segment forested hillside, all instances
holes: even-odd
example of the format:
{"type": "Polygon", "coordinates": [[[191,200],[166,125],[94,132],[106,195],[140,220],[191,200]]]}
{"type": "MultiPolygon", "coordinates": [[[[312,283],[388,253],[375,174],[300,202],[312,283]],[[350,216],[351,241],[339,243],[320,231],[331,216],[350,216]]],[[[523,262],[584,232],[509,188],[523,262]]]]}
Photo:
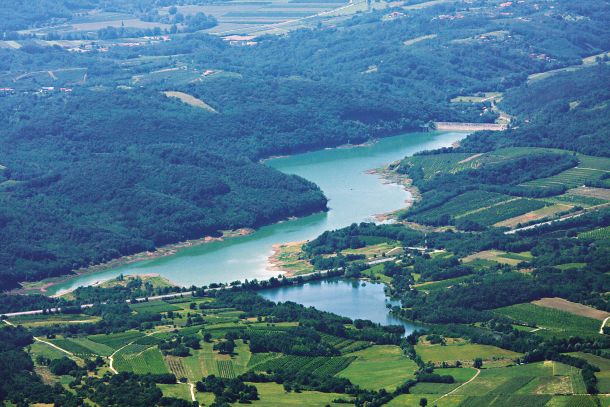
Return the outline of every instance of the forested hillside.
{"type": "MultiPolygon", "coordinates": [[[[282,37],[263,36],[252,46],[234,46],[227,41],[201,33],[176,35],[168,39],[125,44],[99,39],[64,46],[45,39],[23,39],[15,49],[11,43],[0,49],[1,87],[0,118],[4,124],[0,136],[0,288],[14,288],[18,282],[65,274],[73,269],[187,239],[219,234],[222,229],[259,226],[291,216],[303,215],[325,209],[325,199],[316,186],[296,177],[283,175],[257,162],[260,158],[364,141],[405,131],[416,131],[433,121],[493,122],[500,114],[487,106],[451,102],[454,97],[480,92],[498,92],[525,83],[529,74],[581,63],[581,58],[609,50],[608,2],[559,0],[534,6],[524,2],[502,7],[497,1],[450,2],[419,9],[399,8],[362,14],[327,27],[298,31],[282,37]],[[199,108],[165,96],[165,91],[178,91],[197,99],[199,108]]],[[[529,96],[516,94],[505,101],[507,107],[529,96]]],[[[557,170],[564,166],[553,155],[557,170]]],[[[603,132],[589,138],[599,140],[603,132]]]]}

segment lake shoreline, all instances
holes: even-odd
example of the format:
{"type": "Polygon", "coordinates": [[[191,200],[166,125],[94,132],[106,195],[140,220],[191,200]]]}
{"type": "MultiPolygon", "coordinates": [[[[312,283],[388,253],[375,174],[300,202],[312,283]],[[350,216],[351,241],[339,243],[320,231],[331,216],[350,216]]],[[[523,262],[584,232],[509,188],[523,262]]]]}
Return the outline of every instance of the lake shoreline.
{"type": "MultiPolygon", "coordinates": [[[[244,279],[266,278],[277,271],[289,276],[305,273],[306,265],[299,263],[297,258],[288,258],[290,264],[288,268],[278,267],[277,261],[269,262],[269,257],[275,255],[272,244],[303,241],[314,238],[325,230],[347,226],[344,211],[337,212],[337,203],[346,205],[345,195],[339,195],[340,201],[332,192],[352,193],[359,189],[354,186],[345,187],[344,178],[331,179],[338,182],[345,191],[325,184],[327,176],[319,169],[329,165],[329,160],[318,163],[314,158],[313,169],[303,174],[295,173],[318,184],[333,203],[328,212],[336,225],[331,223],[310,236],[303,232],[327,223],[328,215],[313,221],[307,220],[308,216],[284,219],[249,232],[262,233],[261,238],[244,240],[244,251],[236,248],[241,246],[241,239],[236,242],[216,243],[225,238],[206,238],[169,245],[154,252],[145,252],[119,258],[103,264],[77,270],[75,274],[63,276],[32,283],[25,283],[23,288],[12,292],[60,294],[70,291],[79,286],[85,286],[107,280],[119,272],[132,274],[152,270],[163,275],[168,274],[183,286],[202,285],[225,278],[244,279]],[[278,230],[274,225],[289,223],[291,219],[298,223],[279,229],[290,237],[286,239],[278,236],[272,240],[268,238],[278,230]],[[211,254],[213,261],[202,268],[191,259],[211,254]],[[181,269],[171,268],[169,259],[176,257],[181,269]],[[207,249],[203,243],[216,242],[207,249]],[[259,247],[262,241],[266,241],[267,247],[259,247]],[[138,262],[143,264],[135,266],[129,265],[138,262]],[[200,253],[193,257],[188,253],[200,253]],[[168,258],[168,260],[154,260],[159,258],[168,258]]],[[[463,138],[463,134],[440,132],[403,133],[395,137],[386,137],[356,145],[344,145],[339,148],[330,148],[309,153],[295,154],[289,164],[303,166],[301,155],[312,154],[316,157],[327,154],[331,150],[336,151],[337,159],[342,164],[345,159],[356,158],[356,161],[346,161],[358,166],[361,161],[367,162],[366,166],[355,168],[347,176],[364,183],[359,198],[373,191],[385,194],[386,188],[383,184],[401,184],[390,187],[388,199],[395,204],[372,204],[369,212],[360,211],[355,220],[351,220],[351,211],[348,221],[379,221],[374,214],[385,214],[388,209],[408,207],[411,199],[405,200],[404,191],[415,192],[407,188],[404,180],[391,179],[382,183],[377,177],[363,176],[372,168],[382,168],[402,157],[422,150],[447,146],[459,139],[463,138]],[[360,152],[369,149],[356,147],[369,147],[371,152],[360,152]],[[402,194],[402,198],[398,203],[397,198],[402,194]],[[387,158],[380,161],[379,157],[387,158]]],[[[282,172],[291,173],[284,171],[285,161],[280,160],[268,165],[282,172]]],[[[365,206],[368,201],[359,203],[365,206]]],[[[310,216],[325,213],[318,212],[310,216]]],[[[340,167],[344,172],[347,167],[340,167]]]]}
{"type": "MultiPolygon", "coordinates": [[[[9,294],[46,294],[50,288],[56,285],[65,283],[82,276],[92,274],[114,268],[149,260],[170,256],[175,254],[182,249],[236,237],[245,236],[254,233],[256,229],[248,228],[239,228],[241,229],[223,231],[222,237],[206,236],[200,239],[188,240],[162,246],[153,251],[146,251],[124,256],[102,263],[74,270],[73,274],[68,274],[63,276],[53,277],[35,282],[24,282],[20,283],[22,287],[17,289],[11,290],[9,294]]],[[[63,291],[52,296],[63,295],[75,289],[72,289],[63,291]]],[[[105,281],[101,280],[89,285],[93,286],[98,285],[105,281]]]]}

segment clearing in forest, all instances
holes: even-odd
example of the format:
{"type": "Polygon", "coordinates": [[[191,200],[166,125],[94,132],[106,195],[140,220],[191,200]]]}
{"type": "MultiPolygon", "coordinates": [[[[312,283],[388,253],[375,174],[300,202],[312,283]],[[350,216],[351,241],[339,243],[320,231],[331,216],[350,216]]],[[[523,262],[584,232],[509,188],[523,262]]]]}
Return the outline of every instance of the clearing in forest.
{"type": "Polygon", "coordinates": [[[536,301],[532,301],[533,304],[548,308],[556,309],[580,316],[596,319],[601,321],[610,315],[610,313],[603,311],[581,304],[572,302],[558,297],[552,298],[543,298],[536,301]]]}
{"type": "Polygon", "coordinates": [[[437,37],[437,34],[429,34],[431,35],[426,35],[407,40],[406,40],[402,43],[407,46],[410,46],[420,42],[423,41],[430,39],[433,39],[437,37]]]}
{"type": "Polygon", "coordinates": [[[191,95],[182,92],[176,91],[165,91],[164,94],[168,97],[177,98],[183,102],[194,107],[196,107],[215,113],[219,113],[215,109],[203,101],[191,95]]]}

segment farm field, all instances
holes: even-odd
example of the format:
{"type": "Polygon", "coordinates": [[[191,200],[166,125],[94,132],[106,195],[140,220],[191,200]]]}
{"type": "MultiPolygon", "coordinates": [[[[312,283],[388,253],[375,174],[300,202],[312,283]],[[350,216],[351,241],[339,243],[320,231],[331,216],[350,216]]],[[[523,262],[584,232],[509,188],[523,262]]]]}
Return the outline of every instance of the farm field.
{"type": "Polygon", "coordinates": [[[599,199],[605,201],[610,201],[610,190],[604,188],[582,187],[578,187],[568,191],[568,194],[571,194],[579,196],[599,199]]]}
{"type": "MultiPolygon", "coordinates": [[[[416,165],[421,167],[424,173],[424,178],[429,179],[439,172],[455,172],[460,166],[460,162],[463,162],[473,155],[469,153],[447,153],[445,154],[441,154],[430,156],[415,156],[407,158],[405,161],[413,165],[416,165]]],[[[469,167],[475,163],[473,163],[465,167],[469,167]]]]}
{"type": "Polygon", "coordinates": [[[594,355],[589,353],[579,352],[576,352],[568,354],[585,360],[594,366],[598,367],[601,371],[594,373],[598,380],[598,386],[600,393],[610,393],[610,360],[606,358],[594,355]]]}
{"type": "Polygon", "coordinates": [[[88,339],[94,342],[106,345],[115,350],[116,350],[129,343],[145,335],[141,332],[135,331],[126,331],[121,333],[109,334],[101,334],[89,336],[88,339]]]}
{"type": "Polygon", "coordinates": [[[469,191],[451,199],[438,207],[414,215],[414,219],[424,222],[433,220],[443,216],[449,216],[457,218],[461,218],[471,214],[477,213],[500,204],[506,202],[516,199],[507,195],[483,191],[469,191]]]}
{"type": "Polygon", "coordinates": [[[132,310],[139,313],[143,312],[152,313],[156,313],[172,311],[177,311],[181,309],[180,307],[173,304],[166,303],[165,301],[152,301],[150,302],[142,302],[135,304],[131,304],[129,305],[132,310]]]}
{"type": "Polygon", "coordinates": [[[100,320],[102,318],[81,314],[60,314],[58,315],[23,315],[12,319],[12,322],[16,325],[21,325],[29,328],[34,327],[47,326],[57,324],[73,324],[94,323],[100,320]]]}
{"type": "Polygon", "coordinates": [[[142,345],[132,344],[117,353],[114,357],[115,361],[114,366],[117,371],[126,371],[141,374],[151,373],[156,374],[169,373],[162,356],[161,353],[157,347],[152,347],[149,345],[142,345]]]}
{"type": "Polygon", "coordinates": [[[345,398],[345,395],[334,393],[324,393],[313,391],[303,391],[299,393],[291,392],[289,393],[284,390],[283,386],[275,383],[255,383],[258,391],[260,400],[256,400],[252,402],[252,406],[271,407],[308,406],[323,407],[328,405],[335,406],[343,406],[344,404],[333,403],[333,400],[340,398],[345,398]]]}
{"type": "Polygon", "coordinates": [[[525,261],[529,261],[533,258],[530,252],[517,253],[505,252],[497,250],[487,250],[469,255],[461,260],[465,263],[470,263],[476,260],[480,260],[480,259],[492,261],[503,264],[507,264],[513,266],[515,266],[521,262],[525,261]]]}
{"type": "Polygon", "coordinates": [[[156,384],[162,392],[164,397],[173,397],[187,401],[191,401],[191,396],[190,392],[189,385],[185,383],[178,384],[156,384]]]}
{"type": "Polygon", "coordinates": [[[416,352],[425,362],[429,361],[438,365],[444,361],[449,363],[459,361],[466,365],[471,364],[475,358],[481,358],[486,361],[495,365],[502,364],[519,356],[521,354],[489,345],[472,344],[460,340],[446,345],[420,344],[416,345],[416,352]]]}
{"type": "Polygon", "coordinates": [[[281,369],[282,370],[316,376],[332,376],[340,372],[347,367],[357,358],[351,355],[338,357],[313,357],[303,356],[285,355],[270,359],[255,366],[254,370],[261,371],[281,369]]]}
{"type": "Polygon", "coordinates": [[[540,306],[563,311],[576,315],[589,318],[596,319],[602,322],[606,317],[610,316],[610,313],[603,311],[581,304],[572,302],[561,298],[556,297],[554,298],[544,298],[531,302],[534,304],[540,306]]]}
{"type": "Polygon", "coordinates": [[[30,345],[30,352],[33,358],[39,355],[51,359],[58,359],[67,355],[63,352],[47,344],[40,342],[36,341],[30,345]]]}
{"type": "Polygon", "coordinates": [[[522,198],[517,198],[517,199],[498,204],[485,209],[480,210],[462,217],[462,219],[469,220],[486,226],[490,226],[507,219],[515,217],[542,208],[546,205],[544,202],[538,200],[522,198]]]}
{"type": "MultiPolygon", "coordinates": [[[[218,25],[207,30],[209,33],[218,35],[241,34],[255,35],[285,33],[293,29],[306,26],[308,21],[303,18],[315,20],[314,16],[319,13],[326,13],[346,5],[346,2],[333,0],[322,0],[314,2],[305,2],[281,0],[261,1],[232,1],[199,5],[185,5],[177,7],[179,13],[186,15],[191,15],[201,12],[216,17],[218,25]]],[[[168,8],[161,9],[161,14],[167,13],[168,8]]]]}
{"type": "Polygon", "coordinates": [[[428,282],[417,284],[413,286],[419,290],[427,292],[442,290],[445,290],[450,287],[461,283],[469,280],[473,278],[470,274],[465,276],[462,276],[454,278],[444,280],[440,281],[428,282]]]}
{"type": "Polygon", "coordinates": [[[517,227],[521,224],[524,224],[529,222],[541,220],[568,211],[574,207],[572,205],[562,204],[554,204],[556,205],[547,206],[522,215],[499,222],[493,225],[497,227],[506,227],[513,228],[517,227]]]}
{"type": "Polygon", "coordinates": [[[538,335],[564,338],[571,336],[588,336],[595,337],[599,336],[600,323],[598,320],[571,314],[567,312],[540,306],[529,303],[514,305],[497,309],[494,312],[512,319],[518,322],[532,326],[543,328],[536,332],[538,335]]]}
{"type": "Polygon", "coordinates": [[[496,368],[482,369],[480,374],[476,379],[457,390],[454,394],[470,396],[483,396],[488,398],[488,402],[498,396],[507,396],[514,395],[522,397],[544,395],[548,396],[547,402],[553,394],[577,394],[585,392],[579,369],[558,363],[550,362],[539,362],[525,365],[496,368]]]}
{"type": "Polygon", "coordinates": [[[347,378],[354,383],[364,388],[371,389],[385,388],[391,390],[409,378],[412,378],[417,367],[415,363],[402,354],[401,350],[398,346],[382,345],[378,345],[349,354],[348,356],[355,356],[356,358],[345,370],[341,371],[338,376],[347,378]]]}
{"type": "Polygon", "coordinates": [[[590,168],[575,167],[564,171],[550,177],[533,180],[520,184],[523,186],[539,188],[546,188],[558,185],[564,185],[569,188],[572,188],[584,185],[586,181],[592,181],[599,180],[606,172],[606,171],[590,168]]]}
{"type": "Polygon", "coordinates": [[[600,228],[578,234],[578,238],[583,239],[603,240],[606,239],[610,238],[610,226],[607,227],[601,228],[600,228]]]}
{"type": "Polygon", "coordinates": [[[372,260],[379,257],[390,256],[402,253],[402,249],[397,242],[384,242],[382,243],[368,245],[362,248],[354,249],[347,249],[340,251],[344,255],[354,254],[357,255],[364,255],[368,260],[372,260]]]}

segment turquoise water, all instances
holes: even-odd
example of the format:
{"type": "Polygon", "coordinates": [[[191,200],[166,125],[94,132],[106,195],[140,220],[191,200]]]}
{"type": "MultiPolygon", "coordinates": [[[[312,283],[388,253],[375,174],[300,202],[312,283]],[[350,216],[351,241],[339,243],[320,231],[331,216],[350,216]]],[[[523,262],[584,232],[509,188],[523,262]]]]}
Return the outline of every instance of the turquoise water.
{"type": "Polygon", "coordinates": [[[182,249],[174,255],[139,262],[75,278],[51,288],[49,294],[56,293],[110,279],[120,274],[157,273],[180,285],[205,285],[215,282],[228,282],[247,279],[267,279],[278,273],[268,270],[267,258],[272,254],[272,245],[311,239],[325,231],[347,226],[355,222],[372,221],[374,215],[390,212],[402,208],[410,194],[397,185],[383,183],[377,175],[365,173],[369,170],[377,168],[416,152],[448,146],[464,137],[464,133],[446,132],[429,133],[410,133],[382,139],[371,145],[362,147],[329,149],[269,160],[266,164],[286,173],[297,174],[319,185],[329,200],[329,211],[264,227],[252,234],[182,249]]]}
{"type": "Polygon", "coordinates": [[[358,280],[334,279],[310,282],[299,286],[290,286],[260,291],[259,294],[268,299],[275,302],[291,301],[308,306],[312,306],[319,310],[330,312],[353,319],[363,319],[386,325],[404,325],[406,335],[414,331],[417,326],[398,319],[390,314],[386,304],[394,304],[385,296],[383,284],[363,283],[358,280]],[[342,300],[337,301],[338,297],[342,300]]]}

